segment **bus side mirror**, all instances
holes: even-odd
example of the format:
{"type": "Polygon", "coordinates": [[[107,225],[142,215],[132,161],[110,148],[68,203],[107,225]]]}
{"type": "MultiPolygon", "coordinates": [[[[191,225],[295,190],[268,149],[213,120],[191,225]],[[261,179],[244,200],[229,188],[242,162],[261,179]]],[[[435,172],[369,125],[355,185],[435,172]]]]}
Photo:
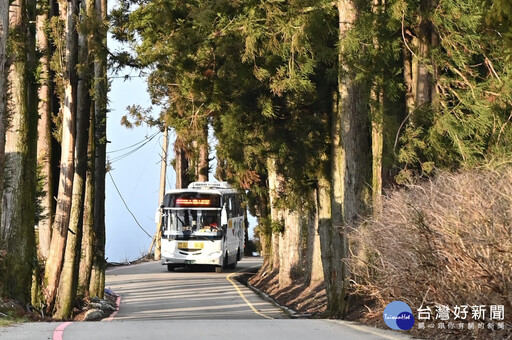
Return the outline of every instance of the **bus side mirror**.
{"type": "Polygon", "coordinates": [[[228,218],[226,209],[226,205],[224,203],[224,205],[221,212],[221,225],[222,227],[227,226],[228,222],[228,218]]]}

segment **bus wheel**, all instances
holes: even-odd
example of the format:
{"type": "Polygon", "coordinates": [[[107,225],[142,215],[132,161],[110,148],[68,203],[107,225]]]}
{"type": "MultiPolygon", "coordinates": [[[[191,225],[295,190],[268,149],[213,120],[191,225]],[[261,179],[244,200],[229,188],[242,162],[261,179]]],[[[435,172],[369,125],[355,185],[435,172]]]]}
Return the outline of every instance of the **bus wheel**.
{"type": "Polygon", "coordinates": [[[234,260],[236,261],[230,265],[229,266],[230,269],[236,269],[238,260],[234,260]]]}
{"type": "Polygon", "coordinates": [[[167,264],[167,270],[170,272],[174,272],[176,268],[175,265],[171,264],[167,264]]]}
{"type": "Polygon", "coordinates": [[[228,263],[229,257],[228,259],[228,255],[227,251],[224,258],[223,267],[224,268],[229,268],[229,261],[228,263]]]}
{"type": "Polygon", "coordinates": [[[235,256],[235,261],[231,264],[227,267],[230,269],[236,269],[238,260],[238,253],[236,257],[235,256]]]}

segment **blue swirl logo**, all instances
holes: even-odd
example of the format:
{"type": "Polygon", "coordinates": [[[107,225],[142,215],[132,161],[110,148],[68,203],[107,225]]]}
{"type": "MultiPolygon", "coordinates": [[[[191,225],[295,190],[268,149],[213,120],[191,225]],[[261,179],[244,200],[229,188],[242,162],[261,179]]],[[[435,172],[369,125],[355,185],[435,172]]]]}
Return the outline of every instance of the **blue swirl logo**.
{"type": "Polygon", "coordinates": [[[386,325],[392,329],[397,330],[407,330],[411,329],[414,325],[415,321],[411,308],[405,303],[401,301],[394,301],[389,303],[384,310],[383,317],[386,325]]]}

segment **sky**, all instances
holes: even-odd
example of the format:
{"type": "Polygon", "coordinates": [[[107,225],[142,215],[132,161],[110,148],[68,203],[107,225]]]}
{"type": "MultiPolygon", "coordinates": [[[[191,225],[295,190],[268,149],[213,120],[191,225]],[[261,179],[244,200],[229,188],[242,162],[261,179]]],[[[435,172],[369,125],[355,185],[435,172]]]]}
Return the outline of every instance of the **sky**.
{"type": "MultiPolygon", "coordinates": [[[[106,242],[105,250],[107,262],[127,262],[135,260],[147,254],[156,230],[155,216],[156,210],[159,205],[158,198],[163,134],[156,129],[143,126],[129,129],[121,125],[121,119],[127,112],[126,107],[133,105],[139,105],[144,108],[151,108],[151,102],[147,91],[146,78],[139,77],[137,72],[126,71],[116,75],[108,74],[111,85],[108,96],[109,102],[109,110],[107,118],[107,159],[111,162],[112,170],[106,175],[106,200],[105,204],[106,242]],[[131,76],[127,81],[123,76],[127,74],[131,76]]],[[[174,188],[175,184],[175,174],[172,166],[167,166],[167,173],[166,190],[174,188]]],[[[110,50],[120,50],[120,45],[109,36],[107,44],[110,50]]],[[[170,132],[169,150],[173,151],[172,146],[174,134],[170,132]]],[[[108,4],[111,11],[118,1],[112,1],[108,4]]],[[[159,113],[155,107],[155,117],[159,113]]],[[[173,155],[169,153],[169,162],[173,155]]]]}
{"type": "MultiPolygon", "coordinates": [[[[111,78],[111,89],[109,93],[109,110],[107,124],[107,156],[112,164],[112,169],[106,177],[106,256],[108,262],[121,262],[132,261],[147,253],[151,243],[151,239],[146,232],[152,236],[156,232],[155,213],[159,204],[158,198],[160,171],[160,164],[162,152],[162,134],[155,129],[144,126],[130,129],[120,125],[121,117],[126,114],[126,106],[136,104],[149,108],[151,104],[146,89],[145,78],[133,78],[127,81],[121,78],[111,78]],[[156,133],[156,137],[148,139],[156,133]]],[[[175,176],[173,168],[168,166],[167,189],[175,186],[175,176]]]]}

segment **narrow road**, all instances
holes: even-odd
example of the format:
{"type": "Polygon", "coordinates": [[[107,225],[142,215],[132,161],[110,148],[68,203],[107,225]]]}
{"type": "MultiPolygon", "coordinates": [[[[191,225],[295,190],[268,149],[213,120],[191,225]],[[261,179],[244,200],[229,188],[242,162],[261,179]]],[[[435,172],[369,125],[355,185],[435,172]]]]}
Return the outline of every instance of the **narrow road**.
{"type": "Polygon", "coordinates": [[[0,328],[0,339],[19,340],[32,339],[37,340],[144,339],[232,339],[255,340],[289,339],[298,340],[323,339],[371,340],[376,339],[399,339],[408,338],[399,333],[372,328],[335,320],[288,319],[282,311],[233,279],[236,273],[261,264],[261,260],[245,258],[236,270],[217,273],[208,268],[180,269],[175,272],[170,272],[156,261],[112,269],[107,272],[106,286],[121,296],[120,310],[113,317],[100,322],[82,322],[26,323],[0,328]]]}
{"type": "Polygon", "coordinates": [[[114,320],[165,320],[222,319],[226,320],[241,319],[262,319],[267,318],[278,319],[286,317],[280,310],[269,303],[262,300],[250,290],[237,282],[232,278],[236,273],[261,264],[259,259],[246,259],[240,262],[236,270],[228,270],[222,273],[215,273],[210,267],[186,268],[181,268],[173,272],[168,272],[166,267],[157,262],[144,263],[139,265],[112,269],[107,273],[106,286],[121,296],[121,307],[114,320]],[[259,314],[255,313],[251,306],[257,310],[259,314]]]}

